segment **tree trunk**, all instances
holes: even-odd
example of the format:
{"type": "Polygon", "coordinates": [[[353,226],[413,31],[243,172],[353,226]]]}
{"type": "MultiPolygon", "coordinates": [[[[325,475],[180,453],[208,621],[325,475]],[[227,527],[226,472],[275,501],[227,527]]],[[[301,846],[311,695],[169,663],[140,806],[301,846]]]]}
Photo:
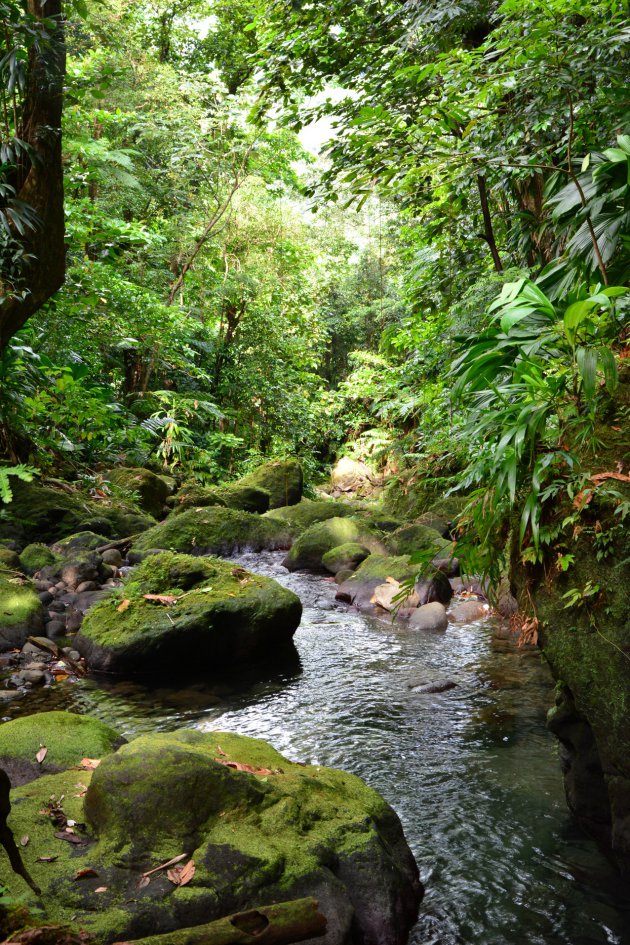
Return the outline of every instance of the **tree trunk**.
{"type": "Polygon", "coordinates": [[[489,208],[485,175],[477,174],[477,181],[484,224],[484,232],[483,236],[489,247],[496,272],[503,272],[503,265],[497,247],[489,208]]]}
{"type": "Polygon", "coordinates": [[[13,834],[7,822],[11,810],[10,797],[11,784],[8,776],[4,770],[0,768],[0,845],[6,850],[12,870],[23,878],[35,893],[39,895],[40,891],[28,872],[22,860],[20,852],[15,842],[13,834]]]}
{"type": "Polygon", "coordinates": [[[57,26],[48,42],[32,45],[29,53],[28,80],[20,136],[29,143],[37,154],[37,160],[22,167],[16,196],[31,207],[39,217],[38,227],[19,239],[26,252],[34,257],[25,272],[26,297],[5,298],[0,305],[0,353],[4,350],[10,339],[26,322],[62,286],[65,275],[64,206],[61,130],[66,53],[61,0],[28,0],[28,12],[40,20],[44,18],[54,19],[57,26]]]}
{"type": "Polygon", "coordinates": [[[326,918],[318,909],[318,901],[308,898],[273,905],[235,914],[213,922],[164,934],[122,943],[115,945],[244,945],[255,942],[259,945],[286,945],[324,936],[327,925],[326,918]]]}

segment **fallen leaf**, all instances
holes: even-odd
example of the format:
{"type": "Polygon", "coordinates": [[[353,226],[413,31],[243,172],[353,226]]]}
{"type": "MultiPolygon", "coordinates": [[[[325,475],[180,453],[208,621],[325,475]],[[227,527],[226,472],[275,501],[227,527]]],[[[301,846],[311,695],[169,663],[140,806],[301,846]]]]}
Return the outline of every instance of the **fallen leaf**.
{"type": "Polygon", "coordinates": [[[172,595],[146,594],[142,596],[146,600],[151,601],[165,605],[171,605],[176,603],[180,598],[172,595]]]}
{"type": "Polygon", "coordinates": [[[102,886],[95,889],[95,893],[102,893],[106,892],[108,887],[104,886],[102,886]]]}
{"type": "Polygon", "coordinates": [[[259,768],[246,764],[221,758],[215,758],[214,760],[230,768],[248,773],[260,775],[270,775],[274,773],[269,769],[263,768],[259,768]]]}
{"type": "Polygon", "coordinates": [[[127,610],[131,603],[130,599],[124,599],[121,603],[117,608],[117,612],[122,613],[127,610]]]}
{"type": "Polygon", "coordinates": [[[36,755],[36,759],[39,764],[42,764],[48,752],[48,748],[42,745],[36,755]]]}
{"type": "Polygon", "coordinates": [[[42,856],[37,858],[37,862],[47,863],[51,863],[55,862],[58,858],[57,854],[52,856],[42,856]]]}
{"type": "Polygon", "coordinates": [[[56,682],[61,682],[65,681],[70,678],[68,674],[64,672],[54,672],[53,674],[56,682]]]}
{"type": "Polygon", "coordinates": [[[630,482],[630,474],[625,474],[618,472],[609,471],[596,474],[590,477],[591,481],[597,484],[604,481],[611,479],[624,482],[630,482]]]}
{"type": "Polygon", "coordinates": [[[83,844],[83,840],[75,834],[68,831],[61,832],[57,832],[54,834],[55,838],[69,842],[73,844],[83,844]]]}
{"type": "Polygon", "coordinates": [[[29,841],[29,836],[27,835],[23,835],[20,841],[20,845],[24,847],[28,845],[29,841]]]}
{"type": "Polygon", "coordinates": [[[136,885],[138,889],[142,889],[147,887],[150,883],[150,877],[143,875],[139,880],[136,885]]]}
{"type": "Polygon", "coordinates": [[[79,767],[85,770],[93,770],[101,764],[101,759],[83,758],[80,763],[79,767]]]}
{"type": "Polygon", "coordinates": [[[149,877],[155,873],[181,862],[181,861],[187,857],[187,854],[182,854],[175,857],[170,860],[163,863],[149,871],[146,872],[142,875],[145,877],[149,877]]]}
{"type": "Polygon", "coordinates": [[[171,883],[177,886],[183,886],[188,884],[195,875],[196,869],[194,861],[190,860],[187,864],[175,867],[175,868],[167,871],[167,876],[171,883]]]}
{"type": "Polygon", "coordinates": [[[77,871],[72,879],[79,880],[83,879],[88,878],[98,877],[99,874],[92,868],[87,867],[77,871]]]}

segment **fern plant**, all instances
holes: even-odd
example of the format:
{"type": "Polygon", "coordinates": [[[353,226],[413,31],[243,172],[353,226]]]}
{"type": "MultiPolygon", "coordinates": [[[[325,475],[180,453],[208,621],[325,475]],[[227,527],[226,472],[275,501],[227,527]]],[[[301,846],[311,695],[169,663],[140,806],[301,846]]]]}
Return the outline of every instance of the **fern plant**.
{"type": "Polygon", "coordinates": [[[11,503],[13,496],[10,481],[10,477],[14,477],[25,482],[31,482],[37,473],[37,470],[27,465],[20,464],[6,467],[0,466],[0,501],[6,504],[11,503]]]}

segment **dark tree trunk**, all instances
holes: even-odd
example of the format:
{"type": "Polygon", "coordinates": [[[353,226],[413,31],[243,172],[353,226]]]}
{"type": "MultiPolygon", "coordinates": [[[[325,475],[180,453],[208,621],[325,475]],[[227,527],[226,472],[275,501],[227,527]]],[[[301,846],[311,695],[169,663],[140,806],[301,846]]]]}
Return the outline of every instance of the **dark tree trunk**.
{"type": "Polygon", "coordinates": [[[55,19],[57,26],[50,41],[34,45],[29,52],[28,82],[20,136],[29,143],[37,154],[37,160],[21,168],[16,196],[31,207],[39,216],[39,225],[20,239],[26,252],[34,257],[25,272],[25,297],[6,298],[0,306],[0,352],[5,348],[11,338],[26,322],[62,286],[65,275],[64,206],[61,130],[66,53],[61,0],[28,0],[28,12],[39,19],[48,18],[55,19]]]}
{"type": "Polygon", "coordinates": [[[478,174],[477,181],[484,224],[484,231],[483,236],[489,247],[496,272],[503,272],[503,266],[496,243],[491,215],[490,215],[485,176],[478,174]]]}

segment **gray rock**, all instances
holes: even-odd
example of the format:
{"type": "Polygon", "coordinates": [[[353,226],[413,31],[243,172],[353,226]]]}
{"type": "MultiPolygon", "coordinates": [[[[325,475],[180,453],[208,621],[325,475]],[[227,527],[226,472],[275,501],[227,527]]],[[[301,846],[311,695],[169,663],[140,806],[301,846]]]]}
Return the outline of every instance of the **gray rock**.
{"type": "Polygon", "coordinates": [[[453,680],[447,679],[440,679],[428,682],[412,681],[409,683],[409,687],[412,691],[424,694],[431,694],[444,692],[456,688],[457,684],[453,680]]]}
{"type": "Polygon", "coordinates": [[[418,608],[413,612],[409,620],[408,626],[412,629],[433,632],[441,632],[447,629],[448,623],[445,606],[437,601],[433,601],[418,608]]]}
{"type": "Polygon", "coordinates": [[[57,620],[51,620],[46,627],[46,633],[49,639],[54,640],[58,639],[58,638],[66,635],[66,625],[65,621],[57,620]]]}
{"type": "Polygon", "coordinates": [[[85,581],[77,586],[76,591],[77,595],[85,592],[98,590],[100,585],[95,581],[85,581]]]}
{"type": "Polygon", "coordinates": [[[122,565],[123,559],[121,553],[116,549],[108,549],[102,553],[103,562],[116,568],[118,568],[122,565]]]}
{"type": "Polygon", "coordinates": [[[40,600],[45,607],[50,604],[54,599],[52,594],[47,590],[39,591],[38,595],[40,600]]]}
{"type": "Polygon", "coordinates": [[[23,685],[24,683],[28,683],[32,685],[42,685],[45,681],[45,674],[43,671],[35,669],[25,669],[11,678],[13,682],[19,678],[20,682],[15,682],[16,685],[23,685]]]}

